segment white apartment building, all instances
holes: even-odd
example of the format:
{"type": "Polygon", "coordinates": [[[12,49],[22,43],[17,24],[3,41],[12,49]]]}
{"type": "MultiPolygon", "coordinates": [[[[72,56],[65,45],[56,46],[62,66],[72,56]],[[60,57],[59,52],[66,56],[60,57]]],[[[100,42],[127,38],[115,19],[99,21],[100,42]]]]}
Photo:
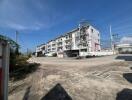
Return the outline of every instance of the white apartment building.
{"type": "Polygon", "coordinates": [[[50,41],[45,44],[38,46],[37,45],[36,52],[36,56],[42,55],[45,56],[53,56],[55,54],[58,56],[64,57],[65,56],[71,57],[76,56],[83,56],[84,53],[86,57],[86,55],[87,53],[92,52],[100,51],[101,50],[100,43],[100,35],[99,31],[92,26],[90,25],[84,25],[86,26],[81,26],[69,32],[65,33],[65,34],[60,36],[55,39],[50,41]]]}

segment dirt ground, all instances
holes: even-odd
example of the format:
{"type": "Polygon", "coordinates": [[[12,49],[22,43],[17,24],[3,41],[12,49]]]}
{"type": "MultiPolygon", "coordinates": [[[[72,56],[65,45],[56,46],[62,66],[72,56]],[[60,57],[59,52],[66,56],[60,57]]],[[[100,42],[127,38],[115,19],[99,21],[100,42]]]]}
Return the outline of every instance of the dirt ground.
{"type": "Polygon", "coordinates": [[[34,57],[29,60],[29,62],[35,62],[40,63],[40,65],[38,69],[33,73],[26,77],[25,79],[14,82],[9,81],[9,100],[132,100],[132,55],[113,55],[115,56],[111,56],[94,58],[81,59],[79,60],[72,58],[65,58],[45,57],[47,58],[41,57],[34,58],[36,57],[34,57]]]}

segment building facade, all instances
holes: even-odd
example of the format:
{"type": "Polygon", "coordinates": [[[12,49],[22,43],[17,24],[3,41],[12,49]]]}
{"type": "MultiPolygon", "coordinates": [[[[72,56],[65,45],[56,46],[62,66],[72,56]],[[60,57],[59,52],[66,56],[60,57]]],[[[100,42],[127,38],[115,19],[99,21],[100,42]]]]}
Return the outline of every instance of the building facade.
{"type": "Polygon", "coordinates": [[[127,54],[132,54],[132,36],[128,36],[130,37],[126,36],[121,38],[119,43],[115,45],[115,49],[116,49],[118,53],[127,54]]]}
{"type": "Polygon", "coordinates": [[[93,52],[99,51],[101,50],[100,43],[100,35],[99,31],[92,26],[90,25],[84,25],[83,27],[83,25],[69,32],[65,33],[65,34],[60,36],[53,40],[51,40],[45,44],[43,44],[39,46],[37,46],[36,51],[36,56],[42,55],[45,56],[51,56],[56,55],[61,57],[68,56],[68,57],[79,56],[79,55],[84,56],[80,54],[84,53],[93,52]]]}

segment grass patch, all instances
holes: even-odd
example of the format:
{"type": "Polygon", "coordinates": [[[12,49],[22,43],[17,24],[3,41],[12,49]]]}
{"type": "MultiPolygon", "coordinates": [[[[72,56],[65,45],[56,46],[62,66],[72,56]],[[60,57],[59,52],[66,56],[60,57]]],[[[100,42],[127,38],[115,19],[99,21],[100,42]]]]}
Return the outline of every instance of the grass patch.
{"type": "Polygon", "coordinates": [[[26,61],[30,58],[27,56],[21,55],[17,55],[13,56],[15,55],[11,56],[10,63],[10,80],[11,80],[15,81],[23,79],[29,74],[37,70],[38,67],[40,65],[36,63],[30,63],[26,61]]]}

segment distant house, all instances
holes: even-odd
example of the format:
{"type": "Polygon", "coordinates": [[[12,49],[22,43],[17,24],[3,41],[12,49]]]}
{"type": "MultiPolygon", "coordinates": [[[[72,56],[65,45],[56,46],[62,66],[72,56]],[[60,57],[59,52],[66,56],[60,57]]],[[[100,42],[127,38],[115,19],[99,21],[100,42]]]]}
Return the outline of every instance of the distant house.
{"type": "Polygon", "coordinates": [[[119,53],[127,53],[132,54],[132,37],[123,37],[120,41],[116,46],[116,48],[119,53]]]}

